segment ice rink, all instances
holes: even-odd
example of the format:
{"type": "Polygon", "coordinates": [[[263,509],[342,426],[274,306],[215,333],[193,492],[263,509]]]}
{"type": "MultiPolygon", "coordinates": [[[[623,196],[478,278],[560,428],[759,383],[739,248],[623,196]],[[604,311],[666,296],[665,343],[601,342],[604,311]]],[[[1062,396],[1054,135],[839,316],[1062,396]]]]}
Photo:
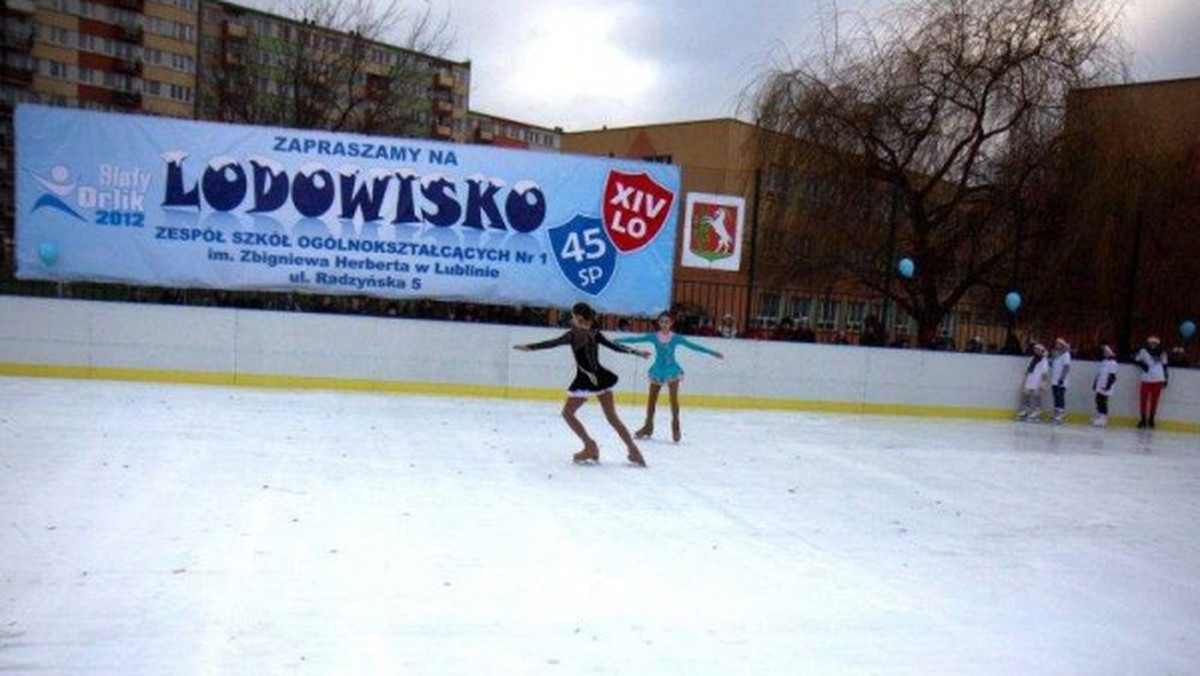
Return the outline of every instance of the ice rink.
{"type": "MultiPolygon", "coordinates": [[[[1200,440],[1194,435],[1001,422],[696,409],[685,405],[683,443],[650,440],[642,445],[650,468],[631,468],[593,401],[581,413],[603,448],[600,466],[571,466],[578,445],[559,417],[559,402],[455,398],[2,377],[0,398],[0,673],[69,674],[913,674],[1137,676],[1200,674],[1200,440]]],[[[625,422],[636,428],[642,411],[622,405],[625,422]]],[[[659,437],[670,426],[659,408],[659,437]]]]}

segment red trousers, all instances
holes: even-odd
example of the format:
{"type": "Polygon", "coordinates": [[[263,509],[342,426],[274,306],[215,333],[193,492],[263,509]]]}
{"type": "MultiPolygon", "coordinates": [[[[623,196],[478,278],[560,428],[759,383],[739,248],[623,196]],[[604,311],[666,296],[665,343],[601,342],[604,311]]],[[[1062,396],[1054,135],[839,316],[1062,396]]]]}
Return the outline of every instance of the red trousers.
{"type": "Polygon", "coordinates": [[[1142,382],[1140,385],[1140,413],[1142,420],[1152,419],[1155,417],[1161,393],[1166,385],[1164,382],[1142,382]]]}

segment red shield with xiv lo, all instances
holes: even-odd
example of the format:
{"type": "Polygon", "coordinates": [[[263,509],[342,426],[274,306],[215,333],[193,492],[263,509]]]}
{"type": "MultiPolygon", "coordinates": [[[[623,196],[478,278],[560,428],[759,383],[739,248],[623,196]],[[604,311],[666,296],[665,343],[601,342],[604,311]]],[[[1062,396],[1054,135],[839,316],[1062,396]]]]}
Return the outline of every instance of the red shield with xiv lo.
{"type": "Polygon", "coordinates": [[[645,173],[633,174],[614,170],[609,173],[605,189],[602,213],[604,228],[617,250],[624,254],[636,251],[653,241],[668,219],[673,207],[674,194],[645,173]]]}

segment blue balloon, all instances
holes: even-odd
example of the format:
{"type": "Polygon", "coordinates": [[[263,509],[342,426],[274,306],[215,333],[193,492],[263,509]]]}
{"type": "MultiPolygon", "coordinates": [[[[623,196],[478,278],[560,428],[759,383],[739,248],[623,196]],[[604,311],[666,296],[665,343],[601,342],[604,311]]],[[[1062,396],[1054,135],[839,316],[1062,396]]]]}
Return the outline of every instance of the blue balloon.
{"type": "Polygon", "coordinates": [[[903,258],[898,263],[898,270],[903,277],[907,278],[911,278],[915,271],[915,264],[910,258],[903,258]]]}
{"type": "Polygon", "coordinates": [[[53,242],[46,241],[39,244],[38,249],[38,255],[43,264],[49,267],[54,266],[58,259],[59,254],[57,245],[53,242]]]}
{"type": "Polygon", "coordinates": [[[1021,305],[1022,301],[1021,295],[1017,291],[1012,291],[1007,294],[1005,298],[1005,305],[1010,312],[1015,313],[1021,305]]]}
{"type": "Polygon", "coordinates": [[[1180,333],[1184,339],[1190,339],[1196,334],[1196,324],[1191,320],[1185,320],[1180,326],[1180,333]]]}

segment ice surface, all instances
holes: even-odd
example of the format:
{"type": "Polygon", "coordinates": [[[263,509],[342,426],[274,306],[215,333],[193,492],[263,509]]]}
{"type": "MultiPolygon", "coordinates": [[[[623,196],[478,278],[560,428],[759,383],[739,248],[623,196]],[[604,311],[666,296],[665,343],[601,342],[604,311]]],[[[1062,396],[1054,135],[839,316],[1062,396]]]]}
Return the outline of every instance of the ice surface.
{"type": "MultiPolygon", "coordinates": [[[[1200,660],[1200,447],[1195,436],[1030,424],[693,409],[684,406],[682,444],[653,440],[642,444],[650,469],[630,468],[594,401],[581,414],[602,445],[602,465],[576,468],[567,459],[579,447],[561,420],[558,403],[0,377],[0,672],[111,674],[1087,674],[1196,674],[1200,660]]],[[[642,411],[623,405],[625,423],[639,425],[642,411]]],[[[670,428],[660,407],[659,435],[670,428]]]]}

